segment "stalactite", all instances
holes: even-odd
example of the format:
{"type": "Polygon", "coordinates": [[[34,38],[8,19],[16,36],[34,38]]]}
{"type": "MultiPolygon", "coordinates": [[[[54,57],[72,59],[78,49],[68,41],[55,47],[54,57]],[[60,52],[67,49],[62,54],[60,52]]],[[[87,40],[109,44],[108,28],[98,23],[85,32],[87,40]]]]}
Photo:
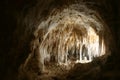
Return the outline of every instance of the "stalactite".
{"type": "Polygon", "coordinates": [[[87,63],[92,61],[94,57],[98,57],[104,55],[106,51],[105,47],[104,38],[101,38],[101,34],[100,32],[106,28],[103,28],[102,22],[97,19],[96,21],[96,15],[91,15],[88,13],[93,13],[97,14],[95,12],[89,9],[83,5],[80,6],[72,4],[69,8],[63,9],[60,13],[56,13],[53,17],[54,11],[50,13],[52,14],[46,21],[42,21],[39,26],[35,32],[36,36],[38,31],[39,33],[39,30],[44,30],[47,26],[47,30],[42,37],[43,37],[43,40],[39,43],[41,43],[39,46],[40,62],[44,65],[42,66],[48,66],[45,64],[46,62],[51,63],[51,59],[59,65],[63,65],[68,66],[74,63],[74,64],[79,63],[87,63]],[[80,11],[82,7],[85,11],[80,11]]]}

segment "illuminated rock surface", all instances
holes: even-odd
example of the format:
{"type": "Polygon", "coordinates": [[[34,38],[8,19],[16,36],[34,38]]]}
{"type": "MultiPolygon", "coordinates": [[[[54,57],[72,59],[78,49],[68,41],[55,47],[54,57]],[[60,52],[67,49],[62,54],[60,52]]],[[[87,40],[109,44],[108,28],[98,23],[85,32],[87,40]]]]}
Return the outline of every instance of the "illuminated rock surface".
{"type": "MultiPolygon", "coordinates": [[[[105,54],[106,50],[106,48],[104,42],[104,35],[109,33],[109,30],[105,30],[107,26],[106,26],[97,18],[100,16],[95,15],[96,13],[91,10],[90,10],[83,4],[75,4],[73,5],[72,5],[66,9],[64,9],[60,12],[55,15],[53,14],[56,12],[52,11],[54,12],[51,11],[52,16],[49,17],[46,21],[42,21],[37,29],[35,33],[36,38],[38,38],[40,42],[37,44],[39,48],[40,61],[43,65],[49,63],[53,62],[59,65],[63,65],[70,66],[71,64],[78,63],[87,63],[92,61],[93,59],[93,58],[101,56],[105,54]],[[85,10],[86,11],[81,11],[81,9],[85,10]],[[93,13],[93,15],[90,15],[90,13],[93,13]],[[103,33],[106,32],[108,33],[103,33]]],[[[109,54],[108,52],[107,54],[109,54]]]]}
{"type": "MultiPolygon", "coordinates": [[[[63,10],[56,12],[57,10],[56,8],[52,10],[48,17],[44,20],[40,22],[38,26],[34,32],[34,37],[35,37],[31,43],[32,44],[31,47],[32,53],[30,53],[24,64],[21,65],[20,70],[22,70],[22,68],[24,73],[24,70],[27,74],[34,74],[31,76],[35,76],[36,74],[37,69],[40,75],[41,73],[40,78],[42,79],[46,78],[50,76],[66,75],[76,67],[73,66],[77,65],[81,65],[87,63],[88,63],[88,66],[91,66],[93,64],[89,62],[91,62],[96,58],[103,57],[103,59],[101,58],[100,62],[105,62],[104,59],[106,59],[109,54],[110,56],[110,43],[105,41],[111,40],[112,35],[108,38],[107,36],[111,34],[109,29],[108,27],[100,17],[98,13],[86,7],[87,6],[83,3],[76,4],[72,4],[67,7],[63,8],[63,10]],[[36,63],[35,65],[32,63],[36,63]]],[[[90,69],[87,67],[86,67],[86,68],[90,69]]],[[[21,73],[21,74],[25,74],[23,73],[21,73]]]]}

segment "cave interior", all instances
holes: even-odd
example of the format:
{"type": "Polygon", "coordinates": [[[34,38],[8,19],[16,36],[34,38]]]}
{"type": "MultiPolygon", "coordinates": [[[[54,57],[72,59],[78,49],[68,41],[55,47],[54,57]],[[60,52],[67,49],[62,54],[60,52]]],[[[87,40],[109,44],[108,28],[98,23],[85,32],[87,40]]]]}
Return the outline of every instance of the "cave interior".
{"type": "Polygon", "coordinates": [[[119,80],[120,78],[120,57],[119,59],[120,41],[120,1],[118,0],[58,0],[60,1],[54,0],[1,0],[0,7],[1,11],[0,13],[1,18],[0,41],[0,80],[119,80]],[[51,70],[51,72],[45,71],[41,71],[45,69],[51,70]],[[85,4],[89,9],[84,8],[85,4]],[[89,28],[85,26],[93,26],[89,28]],[[43,55],[39,53],[45,53],[43,55]],[[74,65],[74,68],[70,68],[74,65]],[[84,21],[82,24],[82,20],[84,21]],[[58,63],[59,65],[55,65],[58,63]]]}

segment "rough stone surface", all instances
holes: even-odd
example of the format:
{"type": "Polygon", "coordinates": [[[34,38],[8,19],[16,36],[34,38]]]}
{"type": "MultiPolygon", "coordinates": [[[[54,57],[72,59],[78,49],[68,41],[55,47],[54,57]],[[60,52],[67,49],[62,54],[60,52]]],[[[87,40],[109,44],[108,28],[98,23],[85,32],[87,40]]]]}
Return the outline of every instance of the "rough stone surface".
{"type": "MultiPolygon", "coordinates": [[[[28,59],[29,53],[32,53],[32,47],[31,49],[32,42],[31,41],[35,39],[33,32],[34,32],[41,21],[47,19],[50,12],[53,8],[53,7],[57,7],[58,11],[57,12],[61,11],[61,6],[66,7],[64,4],[68,4],[66,5],[72,4],[76,2],[78,2],[78,0],[28,0],[16,0],[18,1],[13,0],[9,1],[7,0],[3,0],[0,7],[1,11],[1,22],[0,37],[1,35],[0,42],[1,46],[0,53],[0,74],[1,80],[51,80],[91,80],[104,80],[102,79],[111,80],[118,80],[120,77],[120,70],[119,72],[120,66],[119,62],[120,60],[119,55],[120,41],[119,43],[120,37],[119,38],[120,32],[120,27],[119,29],[120,23],[120,18],[119,20],[120,14],[119,4],[120,2],[117,0],[80,0],[86,3],[88,7],[99,12],[101,16],[107,24],[112,33],[115,44],[112,51],[111,56],[108,57],[106,63],[100,63],[102,62],[98,59],[93,61],[93,63],[76,65],[74,69],[70,71],[67,75],[65,73],[64,75],[60,74],[52,75],[48,75],[47,71],[44,73],[37,71],[40,68],[36,66],[30,66],[33,65],[38,65],[37,62],[36,58],[32,58],[32,59],[29,66],[29,67],[24,69],[28,71],[26,74],[23,69],[23,73],[20,73],[22,69],[20,69],[23,63],[24,64],[27,57],[28,59]],[[20,78],[19,74],[22,74],[23,78],[20,78]],[[36,73],[31,74],[32,71],[36,73]],[[35,62],[33,63],[31,63],[31,62],[35,62]]],[[[36,43],[37,45],[37,41],[36,39],[36,43]]]]}

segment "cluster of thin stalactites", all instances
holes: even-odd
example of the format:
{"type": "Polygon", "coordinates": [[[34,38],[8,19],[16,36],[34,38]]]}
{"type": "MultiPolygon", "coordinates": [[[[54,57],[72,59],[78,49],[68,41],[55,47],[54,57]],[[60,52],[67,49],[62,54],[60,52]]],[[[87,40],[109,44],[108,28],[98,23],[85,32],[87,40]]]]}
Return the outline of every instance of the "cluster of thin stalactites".
{"type": "MultiPolygon", "coordinates": [[[[38,38],[40,34],[39,42],[40,41],[38,48],[39,49],[38,51],[40,64],[42,63],[43,66],[49,63],[56,63],[60,65],[69,65],[73,63],[87,63],[92,61],[94,57],[98,57],[104,55],[106,51],[105,43],[104,38],[101,34],[101,33],[103,34],[105,33],[102,33],[105,28],[104,29],[104,25],[98,17],[97,15],[93,15],[93,14],[97,14],[94,11],[90,10],[86,7],[83,5],[79,6],[75,4],[74,4],[60,12],[52,15],[45,21],[42,21],[36,30],[34,34],[36,38],[38,38]],[[88,13],[94,13],[91,15],[88,13]],[[83,11],[80,10],[83,9],[83,11]]],[[[51,13],[54,13],[55,9],[54,11],[51,13]]]]}
{"type": "Polygon", "coordinates": [[[104,55],[105,53],[105,49],[104,40],[99,38],[99,36],[92,27],[86,28],[80,28],[78,29],[79,26],[75,27],[75,26],[71,24],[73,26],[58,26],[50,30],[48,33],[44,34],[43,39],[40,44],[39,48],[40,58],[41,64],[42,62],[45,66],[48,63],[56,63],[60,65],[69,65],[73,63],[87,63],[92,61],[94,57],[98,57],[104,55]],[[85,32],[87,33],[84,33],[85,32]]]}

